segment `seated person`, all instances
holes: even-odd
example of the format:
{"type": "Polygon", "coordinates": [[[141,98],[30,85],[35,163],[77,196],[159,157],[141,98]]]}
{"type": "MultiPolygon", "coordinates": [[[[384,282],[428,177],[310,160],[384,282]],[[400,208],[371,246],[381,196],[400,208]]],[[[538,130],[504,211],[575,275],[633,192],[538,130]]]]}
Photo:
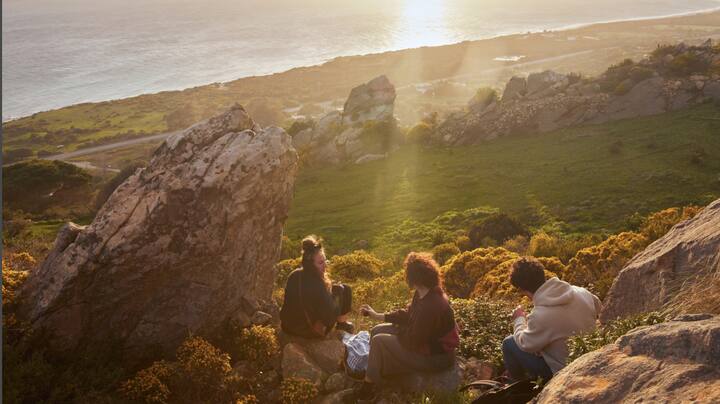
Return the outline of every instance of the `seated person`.
{"type": "Polygon", "coordinates": [[[307,236],[302,243],[302,267],[293,271],[289,276],[286,285],[283,304],[280,312],[281,328],[286,333],[307,338],[321,338],[334,328],[352,333],[354,328],[351,323],[347,321],[347,314],[351,311],[352,293],[350,286],[339,284],[333,285],[326,272],[327,261],[321,242],[316,236],[307,236]]]}
{"type": "Polygon", "coordinates": [[[513,286],[532,300],[534,308],[528,316],[520,306],[513,312],[514,334],[504,339],[502,346],[504,364],[513,382],[528,378],[534,380],[539,377],[547,381],[565,366],[568,356],[567,340],[571,335],[592,331],[596,325],[596,321],[601,309],[601,301],[586,289],[571,285],[554,277],[546,281],[543,265],[536,259],[529,257],[524,257],[517,260],[513,265],[510,279],[513,286]]]}
{"type": "Polygon", "coordinates": [[[406,258],[404,263],[406,279],[409,287],[415,290],[412,301],[407,308],[388,313],[378,313],[368,305],[363,305],[361,312],[375,320],[388,322],[376,326],[372,329],[368,366],[363,385],[353,393],[355,399],[371,399],[376,393],[376,386],[390,376],[419,371],[439,371],[452,367],[455,361],[455,349],[459,344],[459,337],[453,311],[445,294],[440,286],[439,267],[430,254],[420,253],[410,253],[406,258]]]}

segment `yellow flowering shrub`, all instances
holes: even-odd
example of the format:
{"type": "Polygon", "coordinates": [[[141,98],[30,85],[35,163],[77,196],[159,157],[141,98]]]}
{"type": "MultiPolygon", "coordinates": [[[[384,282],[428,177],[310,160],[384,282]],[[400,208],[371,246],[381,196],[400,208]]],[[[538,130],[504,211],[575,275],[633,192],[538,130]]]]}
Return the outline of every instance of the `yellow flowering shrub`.
{"type": "Polygon", "coordinates": [[[331,257],[329,270],[330,276],[334,281],[351,282],[359,280],[367,280],[375,278],[379,276],[384,265],[384,262],[372,254],[362,250],[358,250],[348,254],[331,257]]]}
{"type": "Polygon", "coordinates": [[[615,277],[628,261],[636,254],[642,251],[649,243],[648,237],[643,234],[632,232],[625,232],[611,236],[599,244],[580,250],[570,261],[567,267],[565,279],[572,284],[589,287],[597,296],[603,299],[609,290],[615,277]]]}
{"type": "Polygon", "coordinates": [[[278,340],[274,328],[268,326],[254,325],[254,326],[242,329],[239,334],[235,342],[238,352],[237,359],[249,361],[259,367],[271,361],[274,357],[278,355],[280,350],[278,340]]]}
{"type": "Polygon", "coordinates": [[[123,383],[120,389],[121,393],[130,400],[138,402],[157,404],[161,404],[168,403],[171,395],[168,385],[173,374],[174,370],[171,365],[164,361],[158,361],[153,363],[150,367],[140,370],[133,378],[123,383]]]}
{"type": "Polygon", "coordinates": [[[468,298],[475,289],[476,283],[490,271],[499,265],[507,261],[512,261],[520,257],[518,254],[499,247],[490,247],[488,248],[479,248],[471,251],[465,252],[455,256],[442,267],[442,277],[444,286],[447,293],[455,297],[462,298],[468,298]]]}
{"type": "Polygon", "coordinates": [[[311,402],[317,396],[319,392],[316,386],[310,380],[299,378],[289,378],[284,380],[281,385],[281,400],[283,404],[302,404],[311,402]]]}
{"type": "Polygon", "coordinates": [[[651,241],[656,240],[664,235],[676,224],[687,219],[694,217],[703,208],[698,206],[689,206],[682,208],[671,208],[656,212],[648,216],[644,221],[639,232],[644,235],[651,241]]]}

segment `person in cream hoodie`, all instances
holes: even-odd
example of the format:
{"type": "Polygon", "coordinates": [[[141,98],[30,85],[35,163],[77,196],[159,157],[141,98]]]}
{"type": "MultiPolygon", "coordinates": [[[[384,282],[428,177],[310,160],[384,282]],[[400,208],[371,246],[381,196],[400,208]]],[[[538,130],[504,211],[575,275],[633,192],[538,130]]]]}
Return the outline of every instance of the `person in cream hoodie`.
{"type": "Polygon", "coordinates": [[[510,281],[512,285],[532,300],[534,308],[528,316],[520,306],[513,313],[514,333],[503,341],[502,350],[505,367],[513,380],[517,381],[525,378],[549,380],[553,375],[565,367],[568,356],[567,342],[569,337],[576,334],[588,332],[594,329],[602,307],[599,298],[584,288],[571,285],[555,277],[546,280],[543,266],[537,259],[525,257],[517,260],[513,265],[510,281]]]}

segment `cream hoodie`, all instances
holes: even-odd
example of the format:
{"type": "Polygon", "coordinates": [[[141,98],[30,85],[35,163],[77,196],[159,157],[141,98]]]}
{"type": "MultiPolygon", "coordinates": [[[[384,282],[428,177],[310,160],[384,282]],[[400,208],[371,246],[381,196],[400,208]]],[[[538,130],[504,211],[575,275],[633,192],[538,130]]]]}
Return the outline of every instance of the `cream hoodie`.
{"type": "Polygon", "coordinates": [[[518,317],[514,322],[514,339],[518,346],[524,351],[532,353],[541,353],[544,359],[554,374],[565,367],[568,355],[567,339],[572,335],[592,331],[596,325],[596,320],[601,310],[601,302],[597,297],[584,288],[573,286],[556,278],[550,278],[536,292],[533,297],[534,308],[527,317],[518,317]]]}

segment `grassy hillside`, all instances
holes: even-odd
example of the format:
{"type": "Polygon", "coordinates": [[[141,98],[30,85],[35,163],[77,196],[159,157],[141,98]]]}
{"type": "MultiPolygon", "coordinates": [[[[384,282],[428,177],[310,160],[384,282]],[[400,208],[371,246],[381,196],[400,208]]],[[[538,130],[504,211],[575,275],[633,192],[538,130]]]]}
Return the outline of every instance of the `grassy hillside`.
{"type": "Polygon", "coordinates": [[[406,148],[385,160],[357,166],[303,170],[297,181],[294,200],[286,227],[286,235],[295,239],[312,232],[324,236],[332,249],[353,249],[361,239],[368,241],[370,249],[379,249],[377,238],[407,220],[428,221],[446,211],[485,206],[506,211],[537,227],[548,226],[565,233],[616,232],[625,228],[635,212],[643,214],[671,206],[706,203],[720,196],[720,148],[720,106],[707,104],[692,109],[665,115],[562,130],[540,136],[530,134],[491,141],[478,146],[449,149],[406,148]]]}

